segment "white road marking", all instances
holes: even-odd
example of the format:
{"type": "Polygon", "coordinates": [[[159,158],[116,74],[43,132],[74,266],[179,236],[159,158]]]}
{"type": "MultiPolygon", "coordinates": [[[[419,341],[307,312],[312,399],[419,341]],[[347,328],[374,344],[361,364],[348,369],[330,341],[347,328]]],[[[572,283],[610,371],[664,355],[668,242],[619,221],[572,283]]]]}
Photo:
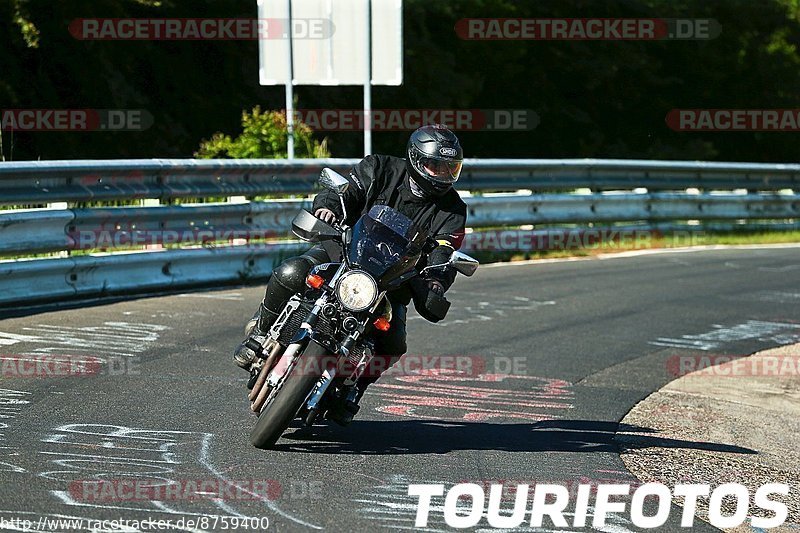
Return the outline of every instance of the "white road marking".
{"type": "Polygon", "coordinates": [[[725,299],[740,301],[758,301],[780,303],[796,303],[800,302],[800,291],[763,290],[765,291],[759,291],[747,293],[742,293],[732,296],[725,297],[725,299]]]}
{"type": "MultiPolygon", "coordinates": [[[[554,300],[541,301],[531,300],[525,297],[515,296],[511,300],[498,300],[493,304],[486,302],[479,302],[477,306],[463,304],[457,299],[453,299],[451,310],[446,320],[431,324],[438,327],[443,327],[461,324],[490,321],[496,318],[506,316],[508,311],[532,311],[543,306],[556,305],[554,300]]],[[[407,317],[407,321],[416,320],[425,320],[422,316],[415,314],[407,317]]]]}
{"type": "MultiPolygon", "coordinates": [[[[161,512],[168,514],[178,514],[182,516],[208,516],[208,513],[199,513],[184,511],[165,511],[152,508],[141,508],[110,505],[100,505],[77,501],[66,491],[51,491],[51,494],[58,499],[64,504],[70,506],[91,508],[110,509],[114,509],[126,511],[135,511],[148,513],[161,512]]],[[[183,528],[180,530],[196,533],[205,533],[205,530],[189,528],[183,528]]],[[[132,532],[139,532],[142,530],[136,529],[131,529],[132,532]]],[[[91,521],[95,521],[98,519],[84,519],[91,521]]]]}
{"type": "Polygon", "coordinates": [[[132,356],[145,351],[159,339],[161,332],[169,330],[169,326],[154,324],[107,321],[99,326],[62,326],[43,324],[33,327],[23,327],[19,329],[31,334],[19,334],[0,331],[0,345],[32,344],[32,349],[26,351],[31,354],[63,353],[68,350],[72,356],[77,352],[87,352],[93,355],[101,355],[132,356]]]}
{"type": "MultiPolygon", "coordinates": [[[[176,467],[182,464],[175,450],[183,450],[186,445],[199,444],[197,462],[221,481],[240,490],[265,504],[270,510],[298,524],[315,529],[323,528],[304,521],[282,510],[266,496],[240,487],[223,476],[210,460],[210,450],[213,434],[207,433],[165,430],[152,430],[100,424],[69,424],[56,428],[40,442],[66,446],[88,448],[96,453],[75,453],[71,451],[39,451],[41,455],[53,456],[50,462],[64,469],[41,472],[40,477],[65,481],[74,481],[84,475],[92,479],[119,477],[130,478],[140,477],[149,481],[156,479],[170,480],[176,472],[176,467]],[[112,454],[104,455],[99,450],[110,450],[112,454]]],[[[191,512],[160,501],[147,502],[153,507],[117,505],[112,502],[99,503],[76,500],[69,492],[56,490],[50,492],[64,504],[81,507],[151,513],[156,512],[179,515],[205,516],[219,514],[215,511],[191,512]]],[[[251,518],[231,508],[229,504],[218,498],[212,498],[208,503],[230,515],[242,518],[251,518]]]]}
{"type": "Polygon", "coordinates": [[[766,272],[774,272],[778,273],[791,271],[800,269],[800,265],[796,264],[791,265],[787,265],[782,267],[759,267],[758,270],[766,272]]]}
{"type": "MultiPolygon", "coordinates": [[[[24,407],[33,403],[28,399],[31,395],[30,392],[8,389],[0,389],[0,441],[5,443],[7,439],[5,433],[10,427],[10,421],[12,421],[22,412],[24,407]]],[[[18,473],[24,473],[28,471],[21,466],[5,459],[5,461],[0,461],[0,471],[18,473]]],[[[4,458],[19,457],[18,447],[2,446],[0,449],[8,450],[4,458]]]]}
{"type": "Polygon", "coordinates": [[[35,336],[15,334],[13,333],[0,332],[0,345],[14,345],[21,342],[31,342],[39,340],[39,338],[35,336]]]}
{"type": "Polygon", "coordinates": [[[178,297],[187,298],[203,298],[208,299],[219,300],[240,301],[244,299],[242,293],[237,292],[233,293],[226,293],[222,294],[208,293],[189,293],[179,294],[178,297]]]}
{"type": "Polygon", "coordinates": [[[324,528],[305,521],[282,510],[272,501],[263,495],[251,491],[234,483],[222,474],[211,461],[210,456],[210,440],[204,440],[201,445],[200,462],[217,478],[245,493],[249,494],[266,504],[271,510],[284,517],[300,525],[314,529],[320,530],[324,528]]]}
{"type": "Polygon", "coordinates": [[[536,259],[518,261],[493,263],[479,266],[479,270],[487,268],[497,268],[530,265],[571,262],[577,261],[608,260],[642,256],[675,253],[692,253],[725,250],[755,250],[788,249],[800,248],[800,243],[781,243],[777,244],[749,245],[708,245],[692,247],[639,250],[599,254],[595,256],[536,259]]]}
{"type": "Polygon", "coordinates": [[[705,333],[681,336],[676,338],[662,337],[647,343],[653,345],[667,347],[702,350],[706,351],[718,348],[724,344],[744,340],[753,339],[780,344],[781,345],[794,343],[800,340],[800,324],[794,323],[774,322],[750,320],[744,323],[728,327],[721,325],[711,325],[714,329],[705,333]]]}

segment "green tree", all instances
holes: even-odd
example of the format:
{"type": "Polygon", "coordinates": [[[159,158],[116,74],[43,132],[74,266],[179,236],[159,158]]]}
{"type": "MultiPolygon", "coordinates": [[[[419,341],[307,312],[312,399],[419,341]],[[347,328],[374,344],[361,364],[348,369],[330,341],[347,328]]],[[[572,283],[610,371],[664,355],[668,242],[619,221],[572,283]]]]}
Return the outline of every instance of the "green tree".
{"type": "MultiPolygon", "coordinates": [[[[213,134],[211,139],[201,141],[200,148],[194,155],[198,158],[287,158],[287,123],[285,114],[277,111],[262,112],[259,106],[255,106],[250,114],[243,110],[241,121],[243,132],[235,138],[220,132],[213,134]]],[[[313,138],[311,128],[302,122],[294,123],[295,154],[299,158],[319,158],[330,157],[326,138],[319,142],[313,138]]]]}
{"type": "Polygon", "coordinates": [[[27,9],[28,0],[14,0],[14,22],[17,24],[28,48],[37,48],[40,34],[38,29],[34,23],[30,20],[30,16],[27,9]]]}
{"type": "MultiPolygon", "coordinates": [[[[374,109],[534,109],[542,122],[532,131],[462,130],[458,132],[469,157],[600,157],[780,161],[797,161],[797,132],[674,132],[663,121],[674,108],[789,109],[800,107],[800,0],[454,0],[450,2],[404,1],[404,84],[373,89],[374,109]],[[575,17],[717,19],[723,32],[712,40],[612,41],[473,41],[460,39],[453,27],[460,19],[474,17],[560,18],[575,17]]],[[[240,0],[0,0],[0,104],[3,109],[144,109],[154,117],[153,125],[144,131],[45,132],[5,131],[6,158],[24,159],[182,157],[197,150],[199,140],[218,130],[235,136],[241,130],[241,113],[260,103],[263,109],[280,109],[284,104],[283,87],[261,87],[258,82],[258,46],[247,40],[190,40],[120,41],[79,39],[69,29],[76,20],[99,18],[256,18],[256,2],[240,0]]],[[[296,88],[305,109],[360,109],[361,87],[302,86],[296,88]]],[[[377,132],[373,138],[375,152],[402,155],[409,130],[377,132]]],[[[356,131],[325,132],[339,155],[361,155],[362,136],[356,131]]],[[[206,142],[210,148],[228,143],[222,133],[206,142]]],[[[284,151],[285,141],[275,141],[276,155],[284,151]]],[[[298,140],[298,153],[307,150],[298,140]]]]}

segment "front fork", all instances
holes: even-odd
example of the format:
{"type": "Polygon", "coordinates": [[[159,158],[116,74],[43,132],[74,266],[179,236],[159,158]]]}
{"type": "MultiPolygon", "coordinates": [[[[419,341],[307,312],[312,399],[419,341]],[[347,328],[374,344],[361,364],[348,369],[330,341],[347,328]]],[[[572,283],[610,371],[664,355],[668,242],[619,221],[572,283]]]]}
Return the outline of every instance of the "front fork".
{"type": "MultiPolygon", "coordinates": [[[[312,426],[319,414],[326,408],[319,406],[337,376],[337,365],[331,364],[324,371],[308,398],[305,405],[307,412],[304,418],[304,422],[307,427],[312,426]]],[[[343,387],[341,392],[340,401],[345,402],[351,402],[355,403],[359,395],[359,390],[357,386],[357,381],[363,374],[373,356],[371,348],[366,347],[361,359],[351,374],[345,378],[342,383],[343,387]]]]}

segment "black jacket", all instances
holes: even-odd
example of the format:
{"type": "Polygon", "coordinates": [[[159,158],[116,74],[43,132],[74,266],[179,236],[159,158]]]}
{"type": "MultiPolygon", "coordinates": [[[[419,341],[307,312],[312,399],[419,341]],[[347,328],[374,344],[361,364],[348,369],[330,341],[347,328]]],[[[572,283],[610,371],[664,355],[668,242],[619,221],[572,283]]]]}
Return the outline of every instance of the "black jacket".
{"type": "MultiPolygon", "coordinates": [[[[371,155],[366,157],[349,172],[350,186],[344,195],[347,216],[346,225],[351,226],[374,205],[387,205],[401,212],[410,218],[421,230],[425,231],[441,245],[454,249],[460,248],[464,237],[467,210],[466,205],[454,189],[440,197],[421,199],[413,195],[410,190],[405,159],[383,155],[371,155]]],[[[335,192],[326,190],[317,195],[313,204],[314,211],[321,208],[326,208],[334,212],[341,219],[342,214],[339,199],[335,192]]],[[[438,274],[432,274],[448,288],[455,278],[455,272],[449,271],[438,274]]]]}

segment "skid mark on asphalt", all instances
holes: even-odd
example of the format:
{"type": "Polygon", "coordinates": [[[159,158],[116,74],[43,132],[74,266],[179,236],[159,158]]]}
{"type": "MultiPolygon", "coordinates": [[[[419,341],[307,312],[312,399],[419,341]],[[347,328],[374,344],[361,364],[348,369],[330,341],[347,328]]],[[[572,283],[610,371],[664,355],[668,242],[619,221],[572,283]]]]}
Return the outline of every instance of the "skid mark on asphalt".
{"type": "Polygon", "coordinates": [[[193,498],[191,494],[178,493],[180,497],[166,498],[167,491],[157,492],[165,495],[165,500],[144,499],[133,501],[112,497],[104,499],[85,493],[85,482],[109,481],[118,483],[122,481],[136,482],[166,487],[197,478],[196,471],[208,471],[222,489],[229,488],[237,494],[248,493],[247,501],[264,504],[270,510],[306,527],[318,528],[280,510],[267,494],[253,492],[224,477],[212,462],[210,453],[213,434],[209,433],[142,429],[123,426],[96,424],[68,424],[54,428],[41,442],[38,454],[44,456],[49,469],[39,472],[39,477],[66,483],[65,490],[54,490],[50,493],[61,504],[85,509],[116,510],[132,513],[158,513],[187,516],[207,516],[212,515],[245,518],[249,516],[234,508],[236,501],[219,495],[215,497],[197,492],[193,498]]]}
{"type": "Polygon", "coordinates": [[[24,349],[27,354],[63,354],[67,349],[72,356],[78,352],[84,352],[92,355],[99,354],[123,357],[130,356],[144,352],[158,340],[161,332],[169,330],[169,326],[154,324],[108,321],[99,326],[76,327],[72,326],[40,325],[33,327],[21,327],[22,334],[4,332],[0,331],[0,345],[18,345],[24,349]]]}
{"type": "Polygon", "coordinates": [[[562,380],[522,375],[482,374],[475,376],[467,376],[457,373],[426,372],[425,374],[401,376],[377,383],[373,386],[381,404],[376,410],[385,414],[421,419],[456,421],[485,421],[491,419],[519,419],[529,421],[539,421],[560,418],[564,411],[574,408],[574,393],[571,383],[562,380]],[[522,389],[513,389],[511,384],[522,382],[522,389]]]}
{"type": "Polygon", "coordinates": [[[649,341],[648,344],[659,346],[707,351],[716,349],[725,344],[745,340],[754,340],[781,345],[792,344],[800,341],[800,324],[788,322],[775,322],[755,320],[748,321],[734,326],[712,325],[712,330],[701,334],[685,335],[678,337],[660,337],[655,341],[649,341]]]}
{"type": "MultiPolygon", "coordinates": [[[[389,528],[393,530],[420,530],[415,525],[418,502],[418,497],[408,495],[408,484],[444,484],[446,491],[450,484],[439,481],[427,481],[411,480],[403,475],[392,475],[383,483],[360,492],[353,501],[358,505],[357,514],[362,521],[376,523],[377,527],[389,528]]],[[[444,521],[444,497],[432,497],[429,510],[428,526],[423,530],[433,532],[449,532],[454,530],[444,521]]],[[[602,527],[587,526],[588,529],[605,533],[634,533],[632,521],[613,513],[608,515],[608,523],[602,527]]],[[[554,529],[521,525],[512,530],[523,532],[544,532],[548,533],[563,532],[565,529],[554,529]]],[[[458,499],[456,506],[458,514],[467,515],[471,506],[466,499],[458,499]]],[[[589,506],[586,513],[587,524],[591,524],[594,514],[594,508],[589,506]]],[[[509,531],[485,527],[478,527],[475,532],[486,532],[509,531]]],[[[574,512],[565,511],[563,515],[568,521],[575,516],[574,512]]],[[[488,524],[485,507],[480,524],[488,524]]],[[[531,513],[528,506],[523,524],[528,521],[531,513]]],[[[503,514],[509,515],[509,510],[502,510],[503,514]]]]}

